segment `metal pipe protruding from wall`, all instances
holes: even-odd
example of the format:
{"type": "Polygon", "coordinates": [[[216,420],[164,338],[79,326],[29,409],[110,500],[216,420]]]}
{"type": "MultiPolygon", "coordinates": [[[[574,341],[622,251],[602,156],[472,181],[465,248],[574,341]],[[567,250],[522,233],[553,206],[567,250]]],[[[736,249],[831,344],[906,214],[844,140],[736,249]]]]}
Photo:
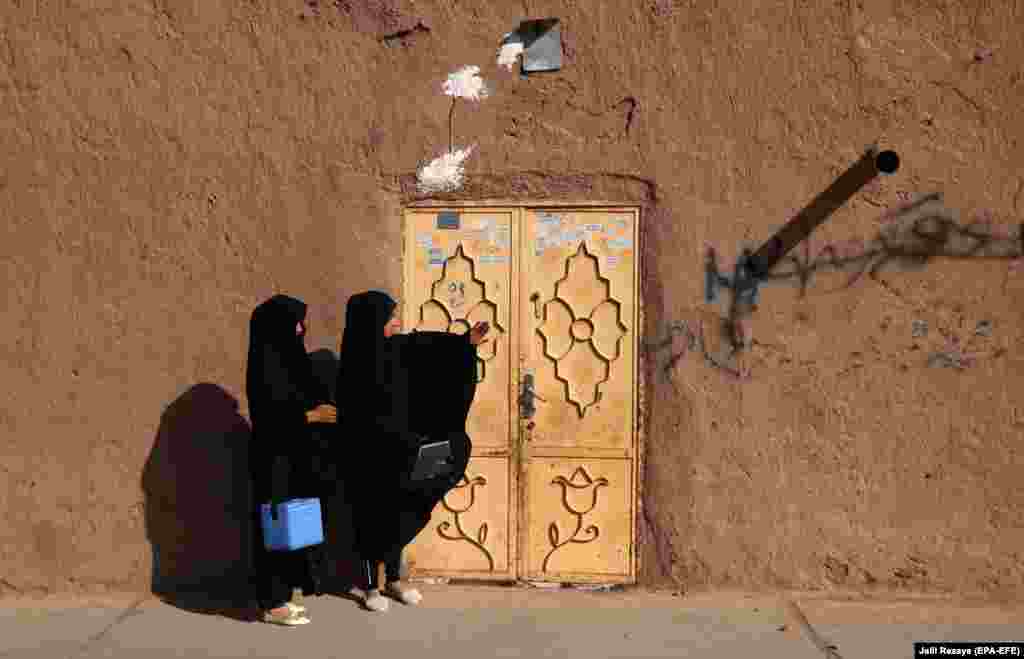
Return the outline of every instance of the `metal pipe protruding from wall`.
{"type": "Polygon", "coordinates": [[[751,275],[759,279],[764,277],[797,245],[805,239],[834,212],[879,174],[890,175],[898,170],[900,162],[898,154],[890,150],[879,152],[877,145],[871,145],[861,158],[835,180],[829,188],[815,198],[752,255],[747,264],[751,275]]]}

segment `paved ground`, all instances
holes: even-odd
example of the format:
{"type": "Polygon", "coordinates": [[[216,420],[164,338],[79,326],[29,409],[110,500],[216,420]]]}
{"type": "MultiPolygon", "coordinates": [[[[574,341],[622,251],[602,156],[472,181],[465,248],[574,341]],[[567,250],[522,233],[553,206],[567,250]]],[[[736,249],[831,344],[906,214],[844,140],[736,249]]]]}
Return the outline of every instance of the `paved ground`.
{"type": "Polygon", "coordinates": [[[228,607],[179,602],[177,606],[153,599],[57,600],[0,600],[0,658],[55,659],[208,657],[299,658],[308,659],[352,657],[433,659],[511,657],[589,659],[679,657],[747,657],[796,659],[910,658],[914,640],[1024,640],[1024,606],[971,605],[920,599],[903,601],[837,601],[814,597],[783,597],[726,593],[678,597],[668,594],[633,592],[593,593],[510,588],[421,585],[426,600],[418,607],[393,606],[388,613],[375,614],[342,597],[306,598],[313,624],[298,628],[283,628],[244,621],[248,613],[228,607]]]}

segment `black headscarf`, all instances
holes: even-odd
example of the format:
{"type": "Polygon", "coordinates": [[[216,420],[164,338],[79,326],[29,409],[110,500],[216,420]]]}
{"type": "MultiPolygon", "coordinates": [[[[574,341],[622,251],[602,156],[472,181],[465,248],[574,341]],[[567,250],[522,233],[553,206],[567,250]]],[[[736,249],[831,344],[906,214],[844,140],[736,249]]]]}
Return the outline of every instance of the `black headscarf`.
{"type": "Polygon", "coordinates": [[[378,291],[370,291],[350,297],[346,307],[345,327],[340,350],[338,376],[335,392],[338,403],[339,417],[343,419],[346,426],[367,430],[381,413],[387,413],[392,392],[388,391],[394,383],[394,370],[396,366],[389,341],[384,338],[384,328],[394,313],[397,304],[388,294],[378,291]]]}
{"type": "Polygon", "coordinates": [[[363,556],[380,557],[407,544],[424,528],[436,503],[463,476],[472,446],[464,428],[476,386],[475,350],[466,337],[443,332],[420,332],[384,338],[383,329],[396,308],[396,302],[383,292],[371,291],[350,297],[346,311],[346,326],[341,349],[341,362],[336,390],[339,409],[339,446],[351,447],[352,467],[347,478],[356,525],[357,544],[363,556]],[[426,440],[450,440],[457,471],[445,480],[409,486],[407,479],[421,441],[426,440]]]}
{"type": "Polygon", "coordinates": [[[312,364],[304,346],[302,336],[296,334],[296,324],[305,319],[307,306],[300,300],[284,295],[276,295],[257,306],[253,313],[250,322],[250,339],[246,378],[246,391],[253,430],[253,439],[256,450],[267,450],[270,446],[293,447],[300,445],[298,434],[306,431],[305,412],[327,399],[327,394],[313,376],[312,364]]]}

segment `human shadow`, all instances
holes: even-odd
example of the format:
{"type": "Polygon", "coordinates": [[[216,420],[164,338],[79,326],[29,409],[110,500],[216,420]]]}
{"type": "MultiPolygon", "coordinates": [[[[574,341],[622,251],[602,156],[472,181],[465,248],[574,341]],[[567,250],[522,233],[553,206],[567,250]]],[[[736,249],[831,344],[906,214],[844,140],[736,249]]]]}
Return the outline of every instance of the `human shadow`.
{"type": "MultiPolygon", "coordinates": [[[[326,555],[327,566],[323,590],[328,594],[351,599],[349,590],[358,580],[358,559],[354,544],[354,527],[351,508],[346,499],[343,474],[340,467],[343,463],[343,456],[338,445],[336,429],[331,427],[314,430],[313,437],[316,447],[315,458],[316,462],[315,469],[319,476],[319,487],[324,515],[326,555]]],[[[328,349],[321,349],[309,354],[313,363],[314,375],[328,392],[330,400],[336,401],[336,379],[339,361],[334,352],[328,349]]]]}
{"type": "Polygon", "coordinates": [[[181,609],[250,621],[255,613],[248,598],[252,532],[249,463],[250,426],[239,410],[239,401],[217,384],[201,383],[189,388],[164,409],[154,443],[140,479],[145,501],[145,525],[153,556],[151,592],[166,603],[181,609]]]}

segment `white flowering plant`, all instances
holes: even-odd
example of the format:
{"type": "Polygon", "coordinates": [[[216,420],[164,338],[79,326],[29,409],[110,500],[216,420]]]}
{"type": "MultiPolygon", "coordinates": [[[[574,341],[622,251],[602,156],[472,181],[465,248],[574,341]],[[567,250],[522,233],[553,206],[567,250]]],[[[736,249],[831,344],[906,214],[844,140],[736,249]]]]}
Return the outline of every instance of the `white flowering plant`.
{"type": "Polygon", "coordinates": [[[461,68],[448,76],[442,86],[445,94],[454,98],[464,98],[474,101],[479,101],[487,97],[489,90],[480,75],[480,66],[470,65],[461,68]]]}
{"type": "Polygon", "coordinates": [[[440,192],[452,192],[462,187],[464,179],[464,163],[476,147],[471,146],[464,149],[447,152],[423,166],[418,172],[418,186],[420,193],[429,194],[440,192]]]}
{"type": "Polygon", "coordinates": [[[457,151],[454,146],[454,112],[457,101],[461,98],[477,102],[486,98],[490,93],[480,74],[480,67],[473,65],[465,66],[450,74],[441,86],[444,94],[452,97],[449,113],[449,147],[447,151],[422,167],[418,173],[418,186],[421,193],[450,192],[461,188],[464,180],[464,162],[475,149],[474,145],[457,151]]]}

